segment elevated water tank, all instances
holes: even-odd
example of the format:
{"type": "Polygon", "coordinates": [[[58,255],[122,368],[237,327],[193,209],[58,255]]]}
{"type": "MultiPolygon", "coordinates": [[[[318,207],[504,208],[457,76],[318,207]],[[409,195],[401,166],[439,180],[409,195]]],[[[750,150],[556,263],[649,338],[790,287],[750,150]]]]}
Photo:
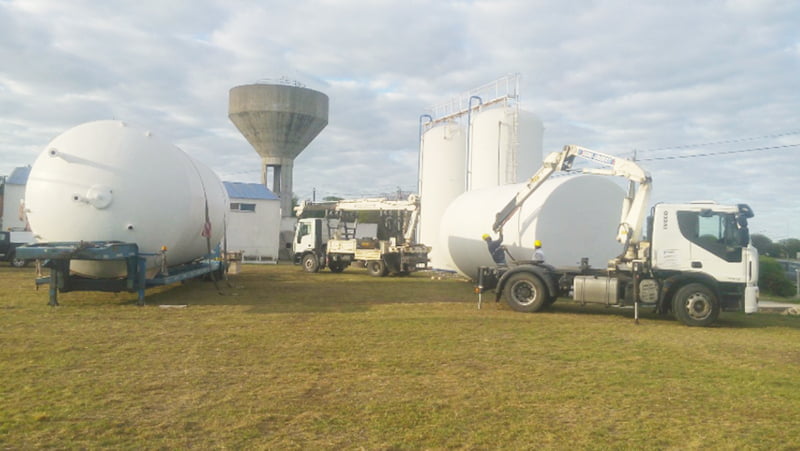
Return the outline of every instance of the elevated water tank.
{"type": "MultiPolygon", "coordinates": [[[[564,267],[578,267],[582,257],[587,257],[592,266],[604,268],[608,260],[618,255],[623,247],[615,240],[624,191],[612,179],[596,176],[573,176],[550,179],[543,184],[504,227],[504,244],[516,260],[530,260],[533,253],[533,242],[537,239],[542,241],[547,263],[564,267]]],[[[494,265],[481,235],[491,232],[495,216],[525,184],[514,184],[466,192],[453,201],[446,210],[441,220],[440,240],[458,272],[472,278],[476,278],[478,266],[494,265]]]]}
{"type": "Polygon", "coordinates": [[[521,182],[532,176],[542,163],[542,149],[543,129],[542,122],[534,114],[511,107],[498,107],[484,110],[473,114],[470,130],[469,189],[476,189],[521,182]]]}
{"type": "Polygon", "coordinates": [[[229,93],[229,118],[262,158],[262,182],[281,198],[282,217],[294,216],[291,208],[293,184],[292,179],[293,161],[320,132],[328,123],[329,100],[326,94],[306,88],[292,85],[268,84],[252,84],[233,87],[229,93]]]}
{"type": "Polygon", "coordinates": [[[419,242],[432,247],[429,254],[430,266],[436,269],[450,269],[449,256],[438,241],[440,228],[441,216],[451,201],[464,192],[465,182],[465,135],[464,128],[454,122],[435,126],[422,135],[421,155],[420,193],[421,199],[419,233],[419,242]]]}
{"type": "MultiPolygon", "coordinates": [[[[130,126],[123,122],[106,120],[82,124],[59,135],[46,146],[32,166],[25,193],[28,216],[32,230],[40,242],[117,241],[138,243],[140,252],[156,254],[163,246],[167,246],[167,263],[171,265],[187,262],[204,255],[222,240],[228,201],[224,187],[214,172],[173,145],[142,129],[130,126]]],[[[93,277],[112,277],[125,275],[125,262],[73,261],[70,266],[73,271],[93,277]]],[[[148,256],[148,273],[153,274],[160,264],[160,259],[148,256]]]]}

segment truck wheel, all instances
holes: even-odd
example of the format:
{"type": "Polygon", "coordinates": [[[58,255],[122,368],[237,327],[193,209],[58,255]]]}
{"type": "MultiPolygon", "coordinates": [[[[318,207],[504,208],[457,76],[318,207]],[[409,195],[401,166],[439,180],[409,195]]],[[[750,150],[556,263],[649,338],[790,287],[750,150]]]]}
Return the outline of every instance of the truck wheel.
{"type": "Polygon", "coordinates": [[[15,267],[16,268],[21,268],[26,266],[28,262],[24,259],[18,258],[14,255],[12,255],[10,261],[11,266],[15,267]]]}
{"type": "Polygon", "coordinates": [[[328,266],[331,272],[336,273],[342,273],[346,266],[344,263],[336,262],[329,262],[328,266]]]}
{"type": "Polygon", "coordinates": [[[385,264],[382,260],[374,260],[367,263],[367,269],[370,275],[374,276],[379,277],[385,276],[388,272],[385,264]]]}
{"type": "Polygon", "coordinates": [[[716,297],[712,291],[704,285],[697,283],[691,283],[680,288],[676,293],[673,299],[672,308],[674,314],[677,320],[688,326],[696,326],[703,327],[708,326],[715,322],[720,312],[720,306],[716,297]]]}
{"type": "Polygon", "coordinates": [[[302,263],[304,270],[307,272],[313,273],[318,272],[319,268],[319,262],[315,254],[310,253],[303,256],[302,263]]]}
{"type": "Polygon", "coordinates": [[[519,273],[511,276],[505,286],[504,291],[505,299],[507,303],[513,310],[521,312],[536,312],[540,310],[545,306],[549,296],[546,288],[541,280],[537,277],[531,274],[525,273],[519,273]]]}

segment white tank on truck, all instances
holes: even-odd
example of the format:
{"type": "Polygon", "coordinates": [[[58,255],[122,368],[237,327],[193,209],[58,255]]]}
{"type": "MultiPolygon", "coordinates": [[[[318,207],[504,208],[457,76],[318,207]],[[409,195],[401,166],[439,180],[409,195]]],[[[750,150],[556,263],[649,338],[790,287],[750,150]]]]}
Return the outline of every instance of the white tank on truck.
{"type": "Polygon", "coordinates": [[[676,319],[689,326],[709,326],[716,321],[721,311],[757,312],[758,306],[758,254],[750,240],[748,220],[755,215],[746,204],[722,205],[707,201],[679,204],[658,203],[651,208],[649,217],[645,219],[652,181],[650,175],[634,161],[609,155],[570,144],[561,151],[550,154],[536,173],[495,215],[492,229],[498,233],[517,220],[527,203],[548,187],[546,181],[555,171],[570,171],[575,158],[580,157],[602,165],[607,168],[583,168],[579,172],[624,177],[630,182],[621,206],[613,210],[620,212],[615,239],[624,246],[620,254],[606,261],[594,262],[585,259],[578,268],[559,266],[531,259],[478,268],[476,293],[488,290],[495,290],[497,301],[502,295],[513,309],[524,312],[536,312],[563,297],[582,303],[634,307],[636,320],[640,305],[653,307],[660,314],[672,313],[676,319]]]}
{"type": "MultiPolygon", "coordinates": [[[[223,233],[228,200],[224,187],[214,172],[172,144],[145,130],[120,121],[104,120],[79,125],[61,134],[48,144],[33,164],[26,188],[26,207],[31,228],[39,242],[82,242],[117,241],[137,244],[141,254],[153,254],[147,258],[147,273],[154,273],[163,262],[155,255],[165,248],[169,266],[184,263],[205,255],[220,243],[223,233]]],[[[71,260],[71,271],[92,277],[119,277],[126,273],[124,261],[99,261],[71,260]]]]}

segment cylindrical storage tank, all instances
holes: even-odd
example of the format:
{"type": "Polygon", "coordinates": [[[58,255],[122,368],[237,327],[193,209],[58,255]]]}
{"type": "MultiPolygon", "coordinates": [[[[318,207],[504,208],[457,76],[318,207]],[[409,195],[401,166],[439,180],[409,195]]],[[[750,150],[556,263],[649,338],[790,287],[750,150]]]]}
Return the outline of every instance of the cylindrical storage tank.
{"type": "MultiPolygon", "coordinates": [[[[26,188],[26,206],[31,227],[39,242],[118,241],[138,244],[140,253],[156,254],[165,245],[168,266],[184,263],[205,255],[220,242],[223,234],[228,198],[224,187],[214,172],[173,145],[154,136],[151,132],[130,126],[123,122],[106,120],[82,124],[63,133],[50,142],[33,164],[26,188]]],[[[116,277],[126,274],[125,261],[73,261],[70,266],[74,272],[93,277],[116,277]]],[[[147,256],[148,275],[153,275],[161,263],[160,256],[147,256]]]]}
{"type": "Polygon", "coordinates": [[[420,192],[421,200],[419,230],[419,242],[432,247],[429,254],[430,266],[435,269],[452,269],[448,256],[439,242],[439,234],[441,217],[448,204],[465,191],[465,129],[454,122],[450,122],[434,127],[423,134],[421,145],[420,192]]]}
{"type": "Polygon", "coordinates": [[[542,165],[544,155],[543,150],[543,140],[544,128],[543,123],[539,117],[533,113],[523,110],[519,110],[518,121],[518,137],[519,143],[516,155],[516,173],[513,183],[527,182],[542,165]]]}
{"type": "Polygon", "coordinates": [[[469,189],[478,189],[521,182],[531,176],[539,167],[542,161],[542,143],[543,129],[541,121],[533,114],[510,107],[497,107],[481,111],[473,115],[470,133],[469,189]]]}
{"type": "MultiPolygon", "coordinates": [[[[598,176],[574,176],[550,179],[538,188],[504,227],[504,243],[515,260],[532,260],[534,240],[542,240],[547,263],[559,267],[577,267],[585,256],[593,267],[605,268],[608,260],[619,255],[623,247],[615,240],[624,190],[611,179],[598,176]]],[[[466,192],[453,201],[443,215],[441,223],[441,237],[447,251],[458,272],[472,278],[476,278],[478,266],[495,265],[481,236],[491,232],[496,215],[525,184],[515,184],[466,192]]]]}

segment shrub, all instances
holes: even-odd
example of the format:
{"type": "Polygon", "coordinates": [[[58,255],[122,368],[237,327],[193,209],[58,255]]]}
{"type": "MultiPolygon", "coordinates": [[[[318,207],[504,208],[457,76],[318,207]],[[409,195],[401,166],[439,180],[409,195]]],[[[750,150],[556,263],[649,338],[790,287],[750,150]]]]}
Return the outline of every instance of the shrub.
{"type": "Polygon", "coordinates": [[[773,258],[765,256],[759,256],[759,287],[762,292],[778,296],[786,297],[794,295],[796,289],[792,282],[787,278],[781,265],[773,258]]]}

